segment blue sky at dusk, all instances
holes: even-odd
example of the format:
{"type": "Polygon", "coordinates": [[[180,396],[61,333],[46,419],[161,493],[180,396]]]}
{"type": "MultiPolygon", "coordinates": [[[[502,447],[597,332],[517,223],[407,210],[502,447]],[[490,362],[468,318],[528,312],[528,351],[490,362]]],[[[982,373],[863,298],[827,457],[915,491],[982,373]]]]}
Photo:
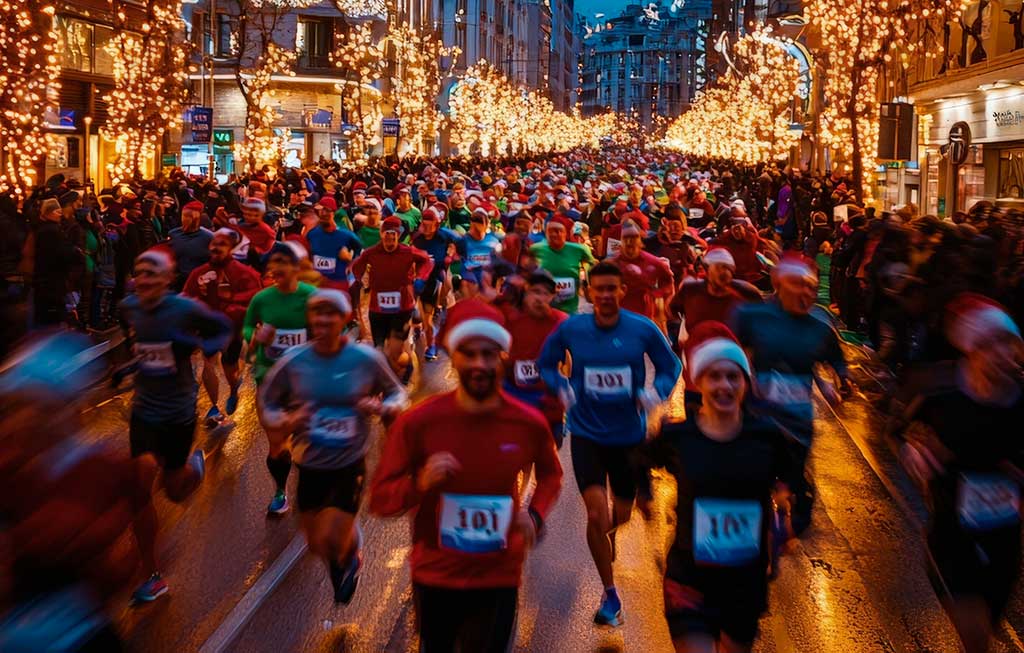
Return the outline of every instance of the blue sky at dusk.
{"type": "MultiPolygon", "coordinates": [[[[608,17],[617,16],[626,5],[631,3],[629,0],[575,0],[574,7],[575,11],[582,14],[589,19],[593,19],[594,14],[599,13],[605,13],[608,17]]],[[[631,0],[636,4],[647,4],[638,0],[631,0]]]]}

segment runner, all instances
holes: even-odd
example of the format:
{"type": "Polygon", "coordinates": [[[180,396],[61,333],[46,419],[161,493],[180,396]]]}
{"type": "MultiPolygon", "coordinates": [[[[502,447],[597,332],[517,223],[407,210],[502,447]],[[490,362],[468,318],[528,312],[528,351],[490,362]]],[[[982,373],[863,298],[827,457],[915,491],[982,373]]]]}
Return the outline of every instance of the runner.
{"type": "Polygon", "coordinates": [[[157,515],[148,496],[161,469],[161,485],[172,502],[181,503],[199,486],[205,471],[203,449],[191,450],[195,434],[198,389],[191,358],[197,348],[208,358],[225,349],[233,331],[230,321],[194,300],[168,292],[174,277],[174,265],[169,255],[162,250],[150,250],[138,256],[135,265],[135,293],[121,301],[121,315],[134,334],[133,351],[136,357],[131,366],[114,377],[116,383],[130,368],[135,370],[129,434],[132,458],[136,458],[140,484],[146,493],[142,508],[134,517],[133,528],[148,578],[132,595],[137,602],[150,602],[169,591],[159,572],[156,553],[157,515]]]}
{"type": "Polygon", "coordinates": [[[470,280],[474,282],[479,281],[481,271],[492,268],[502,249],[501,239],[496,234],[489,232],[489,217],[487,211],[482,208],[476,208],[470,217],[469,230],[467,234],[456,242],[456,248],[461,260],[460,274],[462,278],[470,280]]]}
{"type": "Polygon", "coordinates": [[[628,458],[646,436],[647,423],[646,408],[670,396],[680,373],[680,364],[658,327],[647,318],[619,308],[626,292],[620,269],[612,263],[602,262],[590,269],[589,280],[595,313],[572,316],[558,327],[546,341],[538,361],[541,378],[550,390],[556,392],[567,406],[566,428],[572,438],[571,452],[577,484],[588,510],[587,542],[604,587],[601,604],[594,618],[595,623],[616,626],[623,622],[622,607],[615,587],[612,566],[614,554],[614,529],[629,520],[636,489],[628,458]],[[645,355],[650,358],[655,370],[653,393],[645,388],[645,355]],[[567,379],[558,370],[567,352],[570,356],[570,375],[567,379]],[[607,488],[610,483],[615,509],[609,514],[607,488]]]}
{"type": "Polygon", "coordinates": [[[396,191],[396,203],[394,215],[402,220],[406,234],[413,234],[419,226],[422,215],[421,211],[412,204],[412,199],[410,190],[407,186],[396,191]]]}
{"type": "Polygon", "coordinates": [[[968,653],[985,653],[1000,623],[1020,575],[1021,546],[1019,444],[1019,432],[1024,419],[1024,394],[1022,390],[1024,351],[1020,330],[1002,306],[985,297],[965,292],[948,305],[945,318],[947,340],[960,352],[954,385],[913,399],[903,419],[904,426],[917,421],[930,427],[932,435],[911,437],[899,429],[901,462],[930,498],[931,517],[928,529],[927,546],[948,593],[940,597],[968,653]]]}
{"type": "MultiPolygon", "coordinates": [[[[790,439],[791,453],[803,471],[813,438],[814,418],[812,383],[816,383],[827,402],[837,406],[842,400],[840,392],[831,381],[815,371],[816,364],[828,364],[839,377],[843,392],[848,391],[847,369],[837,334],[830,324],[811,314],[817,291],[818,277],[813,265],[798,255],[789,255],[773,269],[772,281],[777,293],[773,299],[763,304],[746,304],[739,307],[733,317],[737,337],[751,355],[755,379],[755,402],[758,414],[775,421],[790,439]]],[[[792,520],[794,531],[800,535],[809,525],[814,496],[812,483],[805,476],[795,477],[789,488],[793,491],[792,520]]]]}
{"type": "Polygon", "coordinates": [[[767,606],[768,533],[774,493],[785,494],[785,486],[776,481],[792,478],[793,467],[782,432],[770,422],[757,420],[744,413],[744,400],[751,384],[748,358],[724,324],[706,321],[692,333],[696,344],[687,365],[699,391],[708,398],[696,414],[684,422],[666,423],[657,438],[644,445],[637,454],[642,475],[638,505],[647,518],[651,513],[650,469],[665,468],[675,478],[678,489],[675,511],[676,534],[667,556],[663,589],[666,618],[676,651],[750,651],[756,638],[759,619],[767,606]]]}
{"type": "Polygon", "coordinates": [[[474,303],[475,312],[466,310],[448,332],[445,344],[460,382],[454,391],[435,396],[403,414],[391,428],[371,487],[370,510],[381,516],[394,516],[412,511],[413,547],[410,560],[421,650],[425,653],[447,653],[451,651],[509,651],[514,637],[519,586],[525,553],[544,532],[544,521],[560,490],[562,472],[545,420],[538,412],[500,391],[502,355],[509,349],[511,335],[500,325],[501,315],[493,307],[474,303]],[[520,479],[534,467],[537,485],[528,506],[522,504],[520,479]]]}
{"type": "Polygon", "coordinates": [[[193,270],[207,262],[210,257],[209,247],[213,236],[211,231],[200,226],[203,209],[203,204],[197,201],[191,201],[183,207],[181,213],[181,226],[170,231],[169,235],[171,248],[176,262],[177,274],[173,288],[180,290],[193,270]]]}
{"type": "Polygon", "coordinates": [[[596,262],[588,248],[579,244],[566,241],[568,230],[572,228],[572,221],[562,216],[554,216],[546,225],[547,242],[532,245],[530,251],[538,260],[541,268],[549,272],[556,281],[556,297],[553,307],[572,316],[578,311],[579,303],[578,289],[581,272],[596,262]]]}
{"type": "Polygon", "coordinates": [[[205,417],[206,425],[211,428],[227,426],[229,422],[219,409],[220,381],[217,375],[217,367],[222,368],[229,387],[229,394],[225,406],[225,415],[233,415],[237,407],[240,382],[239,363],[243,344],[242,325],[249,304],[254,295],[262,289],[262,280],[255,270],[233,259],[231,252],[238,242],[238,233],[224,227],[215,232],[209,246],[210,254],[209,262],[193,270],[184,285],[183,294],[201,301],[212,310],[225,315],[231,320],[234,328],[231,342],[224,351],[206,359],[204,363],[202,381],[211,402],[211,407],[205,417]]]}
{"type": "MultiPolygon", "coordinates": [[[[306,302],[316,289],[298,280],[299,262],[294,249],[283,243],[277,243],[268,256],[268,272],[275,284],[254,295],[246,313],[243,326],[243,337],[255,351],[253,376],[257,386],[261,384],[270,367],[291,348],[304,344],[307,339],[306,302]]],[[[275,483],[275,493],[267,509],[271,515],[283,515],[288,509],[286,486],[291,467],[291,458],[286,439],[281,439],[277,430],[266,428],[269,447],[266,465],[275,483]]]]}
{"type": "Polygon", "coordinates": [[[434,263],[427,253],[413,247],[399,243],[402,226],[401,220],[391,215],[381,225],[382,239],[380,244],[366,249],[352,264],[353,274],[359,279],[369,270],[369,281],[370,303],[369,307],[370,329],[375,346],[382,347],[385,340],[392,331],[404,331],[409,323],[415,303],[412,279],[420,279],[425,283],[430,276],[434,263]]]}
{"type": "Polygon", "coordinates": [[[449,261],[449,249],[457,240],[450,231],[440,230],[441,216],[437,209],[432,206],[423,211],[419,229],[412,242],[413,247],[428,253],[431,257],[434,265],[426,281],[414,280],[414,288],[419,300],[419,309],[425,335],[426,343],[424,358],[428,361],[437,360],[437,347],[435,342],[434,317],[445,295],[444,290],[449,261]]]}
{"type": "Polygon", "coordinates": [[[319,289],[308,298],[307,309],[312,341],[289,351],[271,369],[260,388],[260,417],[276,441],[291,442],[292,455],[298,470],[297,498],[303,528],[311,551],[327,563],[335,602],[349,604],[356,588],[361,564],[361,538],[356,520],[366,470],[364,458],[369,447],[370,416],[394,417],[408,402],[407,395],[380,353],[368,346],[349,342],[343,334],[353,311],[347,294],[335,289],[319,289]]]}
{"type": "Polygon", "coordinates": [[[362,252],[362,243],[353,232],[338,227],[335,221],[334,212],[330,207],[334,200],[326,204],[328,197],[317,204],[319,224],[308,232],[306,237],[309,244],[313,266],[323,277],[320,287],[328,287],[348,291],[353,280],[348,268],[351,261],[362,252]]]}
{"type": "Polygon", "coordinates": [[[619,253],[609,259],[623,270],[623,280],[627,290],[621,307],[643,315],[661,326],[665,331],[665,301],[674,294],[675,286],[672,272],[667,262],[643,250],[643,233],[637,224],[628,220],[622,227],[622,243],[619,253]]]}
{"type": "Polygon", "coordinates": [[[555,281],[546,271],[538,270],[525,278],[525,287],[521,303],[518,307],[502,303],[500,308],[503,312],[512,341],[505,370],[504,388],[509,394],[541,411],[546,418],[555,440],[556,446],[560,450],[564,435],[564,408],[556,395],[544,386],[537,368],[537,362],[546,339],[567,317],[564,313],[552,309],[551,304],[555,296],[555,281]]]}

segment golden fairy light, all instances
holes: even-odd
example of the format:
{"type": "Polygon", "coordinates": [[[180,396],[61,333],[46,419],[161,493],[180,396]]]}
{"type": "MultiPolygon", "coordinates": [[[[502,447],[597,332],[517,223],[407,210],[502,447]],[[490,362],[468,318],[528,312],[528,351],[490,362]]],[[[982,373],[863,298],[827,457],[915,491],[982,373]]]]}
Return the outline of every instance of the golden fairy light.
{"type": "Polygon", "coordinates": [[[179,37],[183,32],[184,24],[181,18],[181,0],[143,0],[143,2],[121,0],[113,4],[115,18],[114,35],[105,47],[113,62],[114,89],[103,97],[108,106],[108,120],[100,130],[102,137],[114,142],[116,156],[107,166],[113,183],[125,182],[143,173],[146,162],[154,158],[162,136],[169,129],[180,128],[187,81],[188,47],[179,37]],[[140,24],[128,23],[128,13],[141,11],[144,16],[140,24]]]}
{"type": "Polygon", "coordinates": [[[442,78],[447,71],[442,68],[442,61],[454,61],[462,51],[456,46],[447,47],[429,34],[422,34],[407,25],[403,24],[391,28],[386,39],[392,46],[395,60],[398,67],[397,74],[390,79],[396,115],[400,118],[403,136],[417,152],[422,151],[424,142],[433,139],[440,128],[441,116],[435,103],[441,89],[442,78]]]}
{"type": "Polygon", "coordinates": [[[294,76],[294,65],[297,59],[296,51],[283,48],[270,40],[247,73],[236,75],[246,102],[246,116],[243,140],[234,146],[234,156],[246,164],[249,170],[254,170],[262,163],[275,162],[282,158],[291,132],[286,129],[275,132],[273,125],[277,117],[277,112],[271,103],[274,96],[272,85],[273,76],[279,74],[294,76]]]}
{"type": "Polygon", "coordinates": [[[346,91],[342,96],[343,105],[350,120],[354,121],[356,128],[350,136],[351,148],[358,158],[366,156],[371,148],[380,142],[381,137],[378,128],[383,115],[379,92],[369,90],[384,75],[387,66],[386,53],[386,41],[375,36],[373,23],[365,23],[355,26],[346,34],[341,37],[331,57],[336,66],[342,69],[350,83],[346,85],[346,91]]]}
{"type": "Polygon", "coordinates": [[[59,88],[60,65],[55,50],[57,36],[53,29],[54,7],[48,3],[35,0],[0,0],[0,116],[0,192],[11,192],[18,196],[25,196],[37,182],[38,171],[48,150],[48,140],[45,131],[44,114],[55,105],[50,99],[59,88]]]}
{"type": "Polygon", "coordinates": [[[726,158],[751,164],[785,157],[799,140],[799,134],[790,128],[793,102],[796,98],[800,79],[799,63],[786,50],[787,42],[773,35],[771,27],[762,26],[739,39],[732,47],[733,65],[714,87],[708,90],[694,102],[691,107],[667,128],[664,144],[692,155],[726,158]]]}

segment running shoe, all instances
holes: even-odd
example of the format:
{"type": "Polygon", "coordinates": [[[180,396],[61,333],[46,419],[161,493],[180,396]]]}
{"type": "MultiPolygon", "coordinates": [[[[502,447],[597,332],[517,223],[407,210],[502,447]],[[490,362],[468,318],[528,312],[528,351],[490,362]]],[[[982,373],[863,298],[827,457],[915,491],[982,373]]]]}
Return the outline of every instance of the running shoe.
{"type": "Polygon", "coordinates": [[[158,572],[152,575],[137,588],[132,594],[132,598],[135,603],[144,603],[151,602],[170,591],[168,586],[158,572]]]}
{"type": "Polygon", "coordinates": [[[226,401],[226,405],[225,412],[229,415],[233,415],[237,409],[239,397],[238,396],[239,387],[235,386],[231,388],[229,396],[226,401]]]}
{"type": "Polygon", "coordinates": [[[426,361],[435,361],[438,357],[436,345],[432,345],[426,349],[424,356],[426,361]]]}
{"type": "Polygon", "coordinates": [[[334,599],[336,603],[349,604],[357,587],[362,561],[362,534],[357,524],[355,549],[346,567],[341,567],[337,562],[331,561],[329,565],[331,582],[334,593],[334,599]]]}
{"type": "Polygon", "coordinates": [[[204,417],[204,423],[207,428],[215,428],[219,423],[222,415],[219,409],[216,405],[212,405],[204,417]]]}
{"type": "Polygon", "coordinates": [[[205,452],[201,449],[196,449],[190,457],[190,466],[197,471],[200,483],[202,481],[205,475],[205,452]]]}
{"type": "Polygon", "coordinates": [[[224,438],[232,431],[235,425],[235,421],[226,415],[220,414],[217,419],[214,426],[210,427],[209,430],[210,435],[214,438],[224,438]]]}
{"type": "Polygon", "coordinates": [[[267,511],[269,514],[276,515],[281,515],[287,512],[289,508],[289,505],[285,491],[277,491],[268,506],[267,511]]]}
{"type": "Polygon", "coordinates": [[[598,625],[605,625],[615,627],[621,626],[624,622],[621,603],[614,588],[603,592],[601,605],[594,617],[594,623],[598,625]]]}

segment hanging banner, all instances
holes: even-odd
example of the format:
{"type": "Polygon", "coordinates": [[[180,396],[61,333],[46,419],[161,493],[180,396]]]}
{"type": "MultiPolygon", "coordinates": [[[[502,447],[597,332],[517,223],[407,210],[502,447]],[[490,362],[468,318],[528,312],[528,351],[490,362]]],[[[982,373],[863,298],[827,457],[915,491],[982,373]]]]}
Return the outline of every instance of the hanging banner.
{"type": "Polygon", "coordinates": [[[212,134],[212,123],[213,109],[209,107],[193,107],[191,126],[193,143],[210,143],[212,134]]]}
{"type": "Polygon", "coordinates": [[[398,137],[400,133],[400,119],[396,118],[383,118],[381,122],[382,124],[382,135],[388,137],[398,137]]]}

